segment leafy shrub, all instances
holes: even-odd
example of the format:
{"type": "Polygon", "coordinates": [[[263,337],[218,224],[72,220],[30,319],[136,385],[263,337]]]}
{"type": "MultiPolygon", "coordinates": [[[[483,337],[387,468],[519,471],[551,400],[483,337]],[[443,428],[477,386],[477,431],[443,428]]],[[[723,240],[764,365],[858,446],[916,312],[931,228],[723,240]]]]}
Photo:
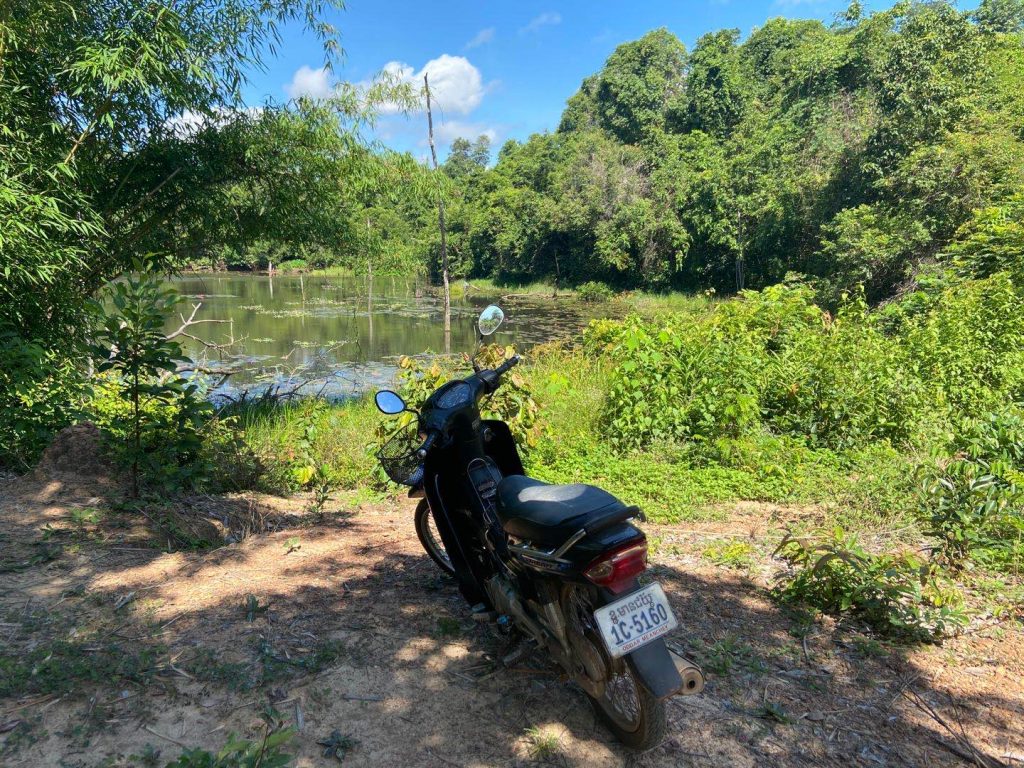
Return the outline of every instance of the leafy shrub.
{"type": "Polygon", "coordinates": [[[856,299],[845,306],[834,320],[824,317],[822,322],[788,338],[774,351],[768,349],[762,376],[761,406],[765,422],[772,429],[806,439],[809,444],[840,448],[864,445],[880,439],[903,440],[911,435],[927,397],[923,382],[908,373],[904,354],[897,340],[885,336],[868,313],[862,300],[856,299]]]}
{"type": "MultiPolygon", "coordinates": [[[[136,264],[138,273],[111,285],[108,290],[116,312],[104,315],[93,349],[100,373],[109,372],[107,394],[114,394],[109,400],[98,399],[99,423],[113,436],[119,458],[130,467],[134,494],[138,496],[141,480],[162,485],[168,490],[192,479],[198,467],[202,446],[201,433],[205,418],[213,411],[211,405],[198,394],[198,385],[176,373],[178,362],[189,362],[178,343],[166,338],[163,331],[164,321],[178,301],[177,295],[154,277],[145,273],[148,265],[136,264]]],[[[94,309],[103,314],[103,306],[96,302],[94,309]]]]}
{"type": "Polygon", "coordinates": [[[936,539],[935,554],[950,568],[960,568],[969,557],[991,567],[1019,570],[1024,562],[1024,443],[1024,414],[1016,407],[962,421],[953,445],[954,454],[951,458],[941,459],[925,473],[922,498],[922,510],[929,527],[927,532],[936,539]]]}
{"type": "Polygon", "coordinates": [[[308,269],[308,263],[305,259],[299,258],[295,258],[283,261],[278,266],[279,271],[303,271],[308,269]]]}
{"type": "Polygon", "coordinates": [[[749,342],[723,332],[710,321],[677,318],[653,327],[635,316],[625,321],[619,342],[611,353],[617,364],[604,407],[605,422],[613,443],[621,448],[635,448],[661,441],[710,440],[722,435],[741,433],[757,422],[759,416],[753,350],[749,342]]]}
{"type": "Polygon", "coordinates": [[[610,300],[614,294],[611,288],[602,282],[594,281],[589,281],[579,285],[576,289],[576,295],[581,301],[594,303],[610,300]]]}
{"type": "Polygon", "coordinates": [[[906,374],[905,358],[897,341],[886,337],[870,318],[862,298],[849,302],[836,319],[814,306],[812,293],[805,287],[776,286],[759,293],[746,292],[739,301],[722,303],[703,316],[680,314],[660,318],[656,325],[633,316],[621,326],[592,327],[587,344],[609,346],[617,365],[605,406],[605,420],[618,447],[634,448],[662,440],[699,442],[739,436],[763,426],[807,441],[808,445],[841,448],[881,439],[902,439],[910,436],[927,393],[919,380],[906,374]]]}
{"type": "Polygon", "coordinates": [[[595,319],[590,322],[583,334],[583,351],[589,355],[603,355],[612,351],[616,345],[620,342],[624,325],[622,321],[610,319],[595,319]]]}
{"type": "Polygon", "coordinates": [[[941,635],[963,623],[961,593],[934,565],[912,554],[902,553],[877,555],[863,549],[856,536],[837,529],[827,539],[817,542],[787,534],[774,553],[787,562],[792,570],[781,578],[772,593],[782,602],[801,604],[834,615],[852,614],[881,632],[918,638],[941,635]]]}
{"type": "Polygon", "coordinates": [[[938,395],[955,413],[976,414],[996,409],[1008,401],[1017,401],[1024,397],[1024,325],[1019,321],[1024,314],[1024,299],[1007,275],[998,274],[982,280],[954,283],[944,288],[934,300],[930,311],[910,321],[903,335],[908,357],[908,374],[915,374],[938,390],[938,395]]]}
{"type": "MultiPolygon", "coordinates": [[[[515,368],[504,376],[501,387],[492,395],[481,402],[482,418],[499,419],[507,422],[520,449],[527,450],[535,446],[544,430],[539,407],[533,396],[529,383],[520,369],[515,368]]],[[[410,407],[418,411],[428,397],[439,387],[448,381],[466,376],[468,371],[436,359],[426,364],[412,357],[403,356],[399,361],[399,392],[410,407]]],[[[515,355],[515,350],[511,346],[489,345],[481,349],[476,361],[484,368],[493,368],[515,355]]],[[[399,423],[386,424],[381,436],[390,435],[399,423]]]]}
{"type": "Polygon", "coordinates": [[[1018,193],[1001,204],[976,211],[972,219],[960,229],[955,240],[947,248],[945,256],[959,274],[969,278],[985,278],[1000,272],[1009,273],[1019,285],[1024,278],[1024,193],[1018,193]]]}
{"type": "Polygon", "coordinates": [[[24,339],[14,331],[0,326],[0,464],[24,470],[33,465],[55,431],[71,423],[78,416],[87,391],[83,374],[69,354],[45,349],[39,344],[24,339]]]}
{"type": "Polygon", "coordinates": [[[174,761],[168,764],[167,768],[285,768],[293,764],[293,756],[281,750],[295,735],[294,730],[283,728],[272,729],[268,727],[263,737],[257,740],[242,739],[234,734],[230,734],[224,747],[215,754],[201,748],[187,749],[174,761]]]}

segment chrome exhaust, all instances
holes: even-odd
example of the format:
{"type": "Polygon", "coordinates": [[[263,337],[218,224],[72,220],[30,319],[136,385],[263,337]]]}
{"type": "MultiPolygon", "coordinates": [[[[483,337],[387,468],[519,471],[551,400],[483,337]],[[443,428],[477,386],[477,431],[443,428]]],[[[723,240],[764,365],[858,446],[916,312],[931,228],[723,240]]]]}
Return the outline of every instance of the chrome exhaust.
{"type": "Polygon", "coordinates": [[[670,654],[682,681],[682,686],[676,695],[696,695],[703,691],[705,684],[705,678],[701,669],[694,663],[670,650],[670,654]]]}

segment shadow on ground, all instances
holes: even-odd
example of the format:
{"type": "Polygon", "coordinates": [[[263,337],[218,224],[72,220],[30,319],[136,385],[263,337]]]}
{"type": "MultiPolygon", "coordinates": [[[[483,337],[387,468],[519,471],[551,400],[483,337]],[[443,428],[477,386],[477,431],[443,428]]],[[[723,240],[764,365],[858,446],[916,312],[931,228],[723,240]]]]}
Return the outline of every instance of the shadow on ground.
{"type": "Polygon", "coordinates": [[[0,730],[6,729],[3,765],[139,765],[147,747],[161,750],[160,766],[188,747],[218,748],[230,732],[258,738],[267,706],[299,731],[290,746],[298,765],[330,765],[319,742],[335,732],[352,740],[344,765],[457,766],[652,766],[984,765],[968,744],[998,758],[1023,754],[1020,687],[987,677],[974,691],[957,688],[953,700],[932,662],[936,653],[887,649],[848,630],[784,615],[766,597],[763,588],[732,571],[660,563],[653,573],[665,586],[681,625],[670,639],[674,648],[704,664],[710,682],[703,695],[669,702],[669,736],[661,747],[640,756],[619,748],[596,720],[585,696],[536,654],[506,667],[496,662],[510,650],[508,639],[472,621],[453,585],[423,554],[412,530],[411,505],[368,506],[344,520],[278,531],[205,553],[173,552],[80,537],[53,559],[7,573],[0,591],[3,619],[0,628],[0,730]],[[949,728],[924,711],[930,706],[949,728]]]}

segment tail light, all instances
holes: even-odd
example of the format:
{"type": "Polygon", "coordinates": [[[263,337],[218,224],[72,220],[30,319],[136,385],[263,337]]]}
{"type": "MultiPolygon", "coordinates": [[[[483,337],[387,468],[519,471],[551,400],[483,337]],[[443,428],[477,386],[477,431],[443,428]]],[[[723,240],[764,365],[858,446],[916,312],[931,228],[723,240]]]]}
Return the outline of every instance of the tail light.
{"type": "Polygon", "coordinates": [[[625,586],[624,582],[630,581],[645,570],[647,565],[647,541],[643,540],[609,552],[602,554],[584,570],[584,574],[591,582],[618,592],[620,587],[625,586]]]}

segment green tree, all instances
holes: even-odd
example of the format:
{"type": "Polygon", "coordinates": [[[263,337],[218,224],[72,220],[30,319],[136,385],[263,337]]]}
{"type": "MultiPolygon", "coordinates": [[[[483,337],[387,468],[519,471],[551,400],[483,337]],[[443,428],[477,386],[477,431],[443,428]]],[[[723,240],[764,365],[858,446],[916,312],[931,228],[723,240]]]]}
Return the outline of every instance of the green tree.
{"type": "Polygon", "coordinates": [[[1024,0],[983,0],[974,14],[974,18],[981,29],[987,32],[1006,33],[1014,33],[1024,31],[1024,0]]]}
{"type": "Polygon", "coordinates": [[[677,120],[677,125],[681,120],[689,128],[720,136],[727,135],[743,117],[747,109],[749,84],[743,73],[737,47],[739,31],[732,29],[704,35],[699,40],[690,57],[690,64],[686,85],[686,110],[677,120]]]}

